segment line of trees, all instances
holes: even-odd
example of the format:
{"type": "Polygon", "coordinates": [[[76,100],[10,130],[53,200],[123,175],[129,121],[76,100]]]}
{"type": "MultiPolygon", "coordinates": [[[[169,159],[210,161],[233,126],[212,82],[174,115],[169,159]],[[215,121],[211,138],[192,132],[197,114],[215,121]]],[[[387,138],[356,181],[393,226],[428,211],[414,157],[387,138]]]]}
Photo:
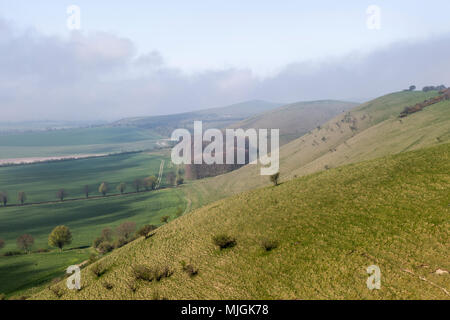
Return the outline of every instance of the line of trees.
{"type": "MultiPolygon", "coordinates": [[[[146,191],[155,190],[157,185],[158,179],[154,176],[150,176],[146,178],[138,178],[133,181],[132,184],[136,192],[141,192],[144,188],[146,191]]],[[[166,177],[167,180],[170,185],[174,185],[176,186],[182,184],[184,181],[183,177],[178,173],[169,172],[166,177]]],[[[104,196],[105,196],[112,190],[107,182],[102,182],[98,188],[98,192],[104,196]]],[[[56,193],[56,198],[62,202],[69,195],[65,188],[60,188],[56,193]]],[[[10,198],[9,199],[8,193],[4,191],[0,191],[0,204],[6,207],[10,198]]],[[[19,191],[17,197],[19,205],[25,205],[27,198],[27,194],[23,191],[19,191]]],[[[117,185],[117,190],[120,194],[124,194],[128,186],[125,182],[122,182],[117,185]]],[[[92,190],[89,185],[84,185],[82,191],[85,197],[89,198],[92,190]]]]}
{"type": "MultiPolygon", "coordinates": [[[[0,193],[0,200],[1,204],[6,207],[9,200],[8,192],[2,191],[0,193]]],[[[21,191],[19,192],[18,193],[18,201],[22,206],[25,202],[27,197],[25,192],[21,191]]]]}
{"type": "MultiPolygon", "coordinates": [[[[72,242],[72,235],[70,229],[63,225],[61,225],[54,228],[50,234],[48,238],[48,244],[52,247],[59,248],[61,252],[64,247],[72,242]]],[[[30,253],[35,242],[35,240],[33,236],[29,234],[23,234],[16,239],[16,244],[18,249],[26,253],[30,253]]],[[[4,248],[6,242],[2,239],[0,239],[0,249],[4,248]]],[[[8,253],[4,254],[7,255],[8,253]]]]}

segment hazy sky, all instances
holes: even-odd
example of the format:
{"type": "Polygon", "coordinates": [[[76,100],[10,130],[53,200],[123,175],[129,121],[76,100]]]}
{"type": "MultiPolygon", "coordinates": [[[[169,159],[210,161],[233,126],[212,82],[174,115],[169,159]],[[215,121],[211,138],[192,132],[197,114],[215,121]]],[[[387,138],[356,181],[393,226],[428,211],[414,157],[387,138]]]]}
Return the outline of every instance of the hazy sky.
{"type": "Polygon", "coordinates": [[[250,99],[262,99],[284,102],[314,99],[364,99],[400,89],[409,85],[450,84],[450,25],[448,21],[450,1],[298,1],[229,0],[225,1],[114,1],[98,0],[48,1],[0,0],[0,121],[46,119],[116,119],[126,116],[163,114],[224,105],[250,99]],[[67,27],[67,8],[71,4],[81,8],[81,30],[72,32],[67,27]],[[367,26],[367,7],[377,5],[381,10],[380,30],[370,30],[367,26]]]}

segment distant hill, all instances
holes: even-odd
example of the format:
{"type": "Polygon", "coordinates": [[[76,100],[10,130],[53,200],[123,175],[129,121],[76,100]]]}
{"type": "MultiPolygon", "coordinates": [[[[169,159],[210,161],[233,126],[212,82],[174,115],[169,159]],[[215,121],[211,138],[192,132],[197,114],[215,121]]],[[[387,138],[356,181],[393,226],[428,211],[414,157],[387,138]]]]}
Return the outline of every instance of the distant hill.
{"type": "MultiPolygon", "coordinates": [[[[59,286],[63,296],[58,297],[53,290],[46,289],[33,298],[38,299],[297,299],[448,299],[448,274],[438,275],[437,270],[450,270],[449,251],[449,201],[450,143],[345,166],[288,181],[276,187],[269,187],[244,193],[215,203],[195,211],[157,229],[155,235],[147,239],[141,238],[115,251],[82,271],[82,290],[77,292],[64,289],[65,280],[53,287],[59,286]],[[151,281],[137,280],[133,271],[141,268],[166,269],[169,277],[151,281]],[[369,290],[366,285],[368,276],[366,268],[375,264],[381,269],[381,290],[369,290]],[[221,250],[212,242],[213,237],[221,234],[234,238],[236,246],[221,250]],[[197,270],[198,274],[190,277],[182,268],[183,263],[193,266],[188,271],[197,270]],[[93,274],[94,268],[106,271],[100,278],[93,274]]],[[[376,122],[377,116],[363,107],[357,112],[365,112],[376,122]]]]}
{"type": "MultiPolygon", "coordinates": [[[[438,95],[437,91],[432,92],[402,92],[390,94],[368,102],[336,117],[305,135],[285,145],[280,148],[280,167],[281,179],[285,181],[300,176],[328,169],[342,165],[394,154],[442,143],[450,142],[450,100],[443,101],[426,108],[405,118],[399,118],[405,107],[419,103],[438,95]]],[[[248,165],[232,172],[223,175],[194,182],[186,190],[193,203],[193,209],[207,203],[234,194],[270,184],[268,177],[260,175],[260,167],[248,165]]]]}
{"type": "MultiPolygon", "coordinates": [[[[330,100],[300,102],[279,107],[270,111],[264,112],[227,126],[227,128],[236,129],[280,129],[280,145],[285,144],[301,136],[337,115],[357,105],[356,103],[330,100]]],[[[237,169],[244,165],[239,165],[223,164],[221,165],[195,164],[195,165],[185,165],[187,179],[198,179],[215,176],[237,169]]],[[[226,161],[225,155],[226,151],[224,148],[223,152],[224,162],[226,161]]],[[[209,143],[204,143],[205,148],[209,143]]],[[[248,163],[248,157],[245,162],[248,163]]]]}
{"type": "Polygon", "coordinates": [[[203,128],[224,128],[231,124],[263,112],[274,109],[282,105],[281,103],[275,103],[258,100],[253,100],[228,106],[178,114],[157,116],[145,117],[127,118],[116,122],[112,125],[119,126],[133,126],[150,130],[165,136],[169,136],[176,129],[180,128],[193,129],[193,121],[203,121],[203,128]]]}
{"type": "Polygon", "coordinates": [[[300,102],[283,106],[254,116],[232,125],[231,128],[244,128],[242,129],[255,128],[280,129],[280,145],[285,144],[305,134],[309,131],[331,119],[337,115],[358,105],[357,103],[331,100],[300,102]]]}

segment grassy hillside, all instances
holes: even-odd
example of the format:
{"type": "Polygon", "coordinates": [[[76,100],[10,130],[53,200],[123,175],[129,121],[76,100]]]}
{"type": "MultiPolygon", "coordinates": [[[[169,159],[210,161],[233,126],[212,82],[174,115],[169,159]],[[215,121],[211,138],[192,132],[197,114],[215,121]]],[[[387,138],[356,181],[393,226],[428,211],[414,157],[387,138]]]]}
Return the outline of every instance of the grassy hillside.
{"type": "MultiPolygon", "coordinates": [[[[184,216],[158,229],[154,236],[146,240],[142,238],[114,252],[97,263],[107,270],[99,279],[90,272],[95,263],[82,271],[82,291],[75,292],[64,289],[63,299],[150,299],[156,296],[174,299],[447,299],[450,288],[449,274],[439,275],[434,272],[439,269],[450,270],[450,174],[450,143],[433,147],[341,167],[295,179],[276,187],[269,187],[241,194],[215,203],[184,216]],[[173,274],[159,281],[134,280],[131,269],[137,265],[169,267],[173,274]],[[381,268],[381,290],[368,290],[366,286],[367,275],[366,268],[374,264],[381,268]],[[212,243],[212,236],[223,234],[236,238],[236,247],[220,250],[212,243]],[[198,271],[198,275],[190,278],[181,268],[181,261],[192,264],[198,271]],[[265,251],[260,244],[264,240],[275,241],[279,245],[271,251],[265,251]],[[105,282],[113,287],[109,290],[104,287],[105,282]]],[[[55,295],[47,289],[34,298],[56,299],[55,295]]]]}
{"type": "Polygon", "coordinates": [[[170,136],[173,130],[180,128],[192,129],[194,121],[203,121],[204,128],[224,128],[234,123],[263,112],[274,109],[282,105],[281,103],[275,103],[258,100],[254,100],[228,106],[172,115],[145,117],[129,118],[118,121],[115,125],[126,126],[136,126],[141,128],[150,129],[154,132],[160,133],[161,135],[170,136]]]}
{"type": "MultiPolygon", "coordinates": [[[[98,188],[101,183],[105,181],[109,183],[110,193],[119,193],[116,189],[117,185],[122,182],[127,183],[127,191],[133,191],[132,182],[137,178],[143,178],[153,175],[157,177],[159,172],[161,161],[165,160],[167,165],[170,159],[167,155],[155,153],[138,153],[134,154],[124,154],[105,157],[72,160],[7,167],[0,167],[0,191],[6,191],[9,196],[9,204],[18,204],[18,191],[24,191],[27,195],[27,202],[57,201],[56,193],[60,188],[64,188],[68,194],[67,199],[84,197],[83,186],[90,185],[91,196],[99,196],[98,188]]],[[[164,173],[175,170],[165,165],[164,173]]]]}
{"type": "Polygon", "coordinates": [[[132,127],[113,127],[103,126],[101,127],[58,130],[7,134],[0,135],[0,159],[4,159],[30,157],[44,157],[80,154],[107,153],[148,149],[152,148],[161,136],[148,130],[145,130],[132,127]]]}
{"type": "Polygon", "coordinates": [[[328,100],[320,101],[300,102],[283,106],[267,112],[249,118],[232,125],[231,128],[244,128],[242,129],[255,128],[280,129],[280,145],[285,144],[305,134],[309,131],[331,119],[337,115],[357,105],[357,103],[328,100]]]}
{"type": "Polygon", "coordinates": [[[91,246],[93,240],[100,235],[101,229],[109,227],[114,228],[125,221],[131,221],[136,223],[138,227],[147,224],[159,225],[161,216],[168,215],[174,217],[178,208],[185,209],[186,201],[179,189],[167,189],[158,191],[107,198],[86,200],[82,201],[22,207],[0,208],[0,238],[5,239],[5,248],[0,250],[0,254],[10,250],[16,250],[16,238],[21,235],[27,233],[31,234],[35,240],[33,250],[40,248],[48,248],[48,235],[56,225],[67,225],[71,230],[74,239],[68,249],[74,248],[65,252],[35,253],[8,257],[0,256],[0,293],[11,294],[17,294],[17,291],[33,287],[64,274],[64,270],[70,265],[81,263],[89,256],[90,249],[73,249],[91,246]]]}
{"type": "MultiPolygon", "coordinates": [[[[426,108],[422,111],[402,119],[398,117],[400,113],[406,106],[415,104],[438,94],[437,92],[401,92],[387,95],[366,103],[338,116],[303,136],[285,145],[280,148],[280,165],[281,179],[286,181],[293,178],[345,164],[352,163],[425,147],[450,141],[450,100],[426,108]]],[[[240,192],[269,184],[268,177],[260,176],[260,168],[256,166],[246,166],[240,169],[224,175],[195,182],[185,189],[188,195],[193,201],[192,207],[196,208],[206,203],[240,192]]]]}

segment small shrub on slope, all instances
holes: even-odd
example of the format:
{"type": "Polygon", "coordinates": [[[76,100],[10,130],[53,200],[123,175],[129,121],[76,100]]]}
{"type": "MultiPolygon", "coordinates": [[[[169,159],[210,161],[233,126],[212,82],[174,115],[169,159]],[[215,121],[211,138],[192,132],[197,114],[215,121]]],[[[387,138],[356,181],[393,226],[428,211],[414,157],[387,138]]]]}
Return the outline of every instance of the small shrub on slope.
{"type": "Polygon", "coordinates": [[[105,266],[100,263],[96,263],[98,264],[93,265],[91,269],[91,272],[98,278],[102,276],[107,270],[105,266]]]}
{"type": "Polygon", "coordinates": [[[221,234],[213,237],[213,241],[215,245],[219,247],[221,250],[224,249],[234,247],[236,244],[236,239],[227,235],[223,234],[221,234]]]}
{"type": "Polygon", "coordinates": [[[261,241],[261,246],[262,246],[264,250],[268,252],[273,250],[277,248],[278,246],[278,242],[274,240],[265,239],[261,241]]]}

